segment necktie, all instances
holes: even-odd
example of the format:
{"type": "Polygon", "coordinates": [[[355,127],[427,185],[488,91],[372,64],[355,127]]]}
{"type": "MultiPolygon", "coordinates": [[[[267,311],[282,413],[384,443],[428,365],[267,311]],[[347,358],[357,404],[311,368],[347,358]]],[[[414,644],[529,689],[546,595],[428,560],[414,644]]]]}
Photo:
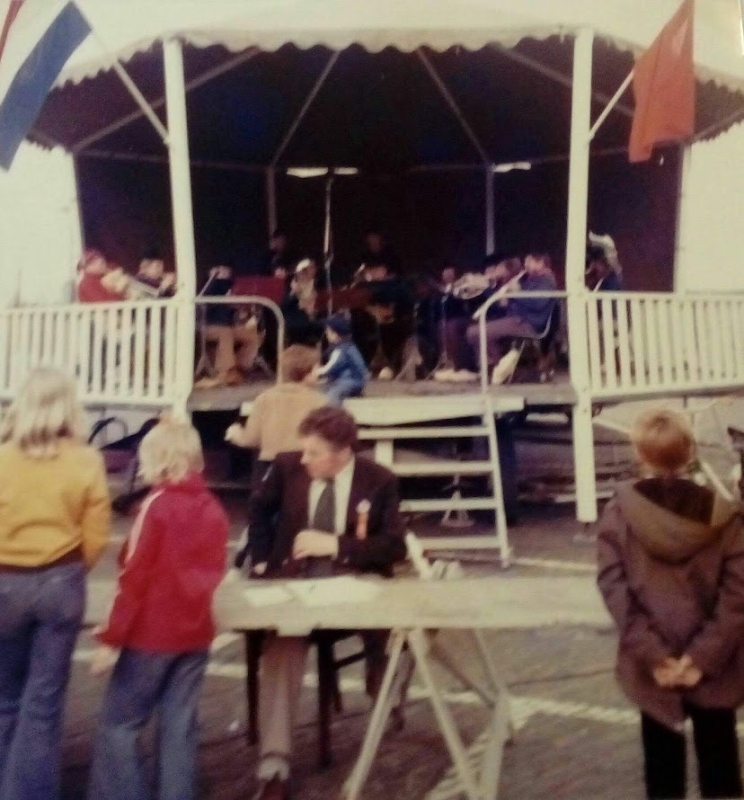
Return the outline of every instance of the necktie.
{"type": "MultiPolygon", "coordinates": [[[[335,533],[335,488],[333,480],[326,480],[320,495],[313,516],[311,528],[330,533],[335,533]]],[[[333,574],[333,560],[328,557],[311,557],[306,560],[305,575],[310,578],[327,577],[333,574]]]]}
{"type": "Polygon", "coordinates": [[[327,480],[322,490],[317,503],[313,518],[311,528],[330,533],[335,533],[335,488],[333,480],[327,480]]]}

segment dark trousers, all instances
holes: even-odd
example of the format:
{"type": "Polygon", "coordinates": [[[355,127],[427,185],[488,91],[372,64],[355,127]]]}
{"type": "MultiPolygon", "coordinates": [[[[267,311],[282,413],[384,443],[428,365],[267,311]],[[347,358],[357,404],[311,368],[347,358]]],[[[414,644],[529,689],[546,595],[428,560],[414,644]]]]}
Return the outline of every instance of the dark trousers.
{"type": "MultiPolygon", "coordinates": [[[[739,758],[735,711],[728,709],[705,709],[688,704],[684,708],[692,722],[701,796],[705,798],[741,798],[743,794],[739,758]]],[[[644,771],[647,796],[656,800],[686,797],[686,746],[684,734],[677,732],[643,713],[641,718],[644,758],[644,771]]]]}

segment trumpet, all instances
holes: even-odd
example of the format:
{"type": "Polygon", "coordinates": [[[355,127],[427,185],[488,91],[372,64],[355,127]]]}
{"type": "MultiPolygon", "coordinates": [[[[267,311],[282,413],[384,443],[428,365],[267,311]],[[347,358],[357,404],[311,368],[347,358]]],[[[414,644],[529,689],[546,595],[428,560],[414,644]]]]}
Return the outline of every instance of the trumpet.
{"type": "Polygon", "coordinates": [[[475,312],[472,316],[476,318],[479,314],[485,303],[495,303],[504,299],[508,294],[519,290],[522,277],[526,274],[526,270],[522,270],[506,282],[487,299],[475,312]]]}
{"type": "Polygon", "coordinates": [[[125,298],[131,300],[139,300],[147,298],[155,298],[159,296],[162,287],[154,287],[136,280],[136,279],[126,274],[122,267],[117,267],[109,270],[102,278],[101,282],[103,286],[111,291],[121,294],[125,298]]]}
{"type": "Polygon", "coordinates": [[[452,294],[457,298],[463,300],[470,300],[480,296],[489,289],[491,285],[490,281],[485,275],[478,273],[467,273],[454,282],[452,289],[452,294]]]}

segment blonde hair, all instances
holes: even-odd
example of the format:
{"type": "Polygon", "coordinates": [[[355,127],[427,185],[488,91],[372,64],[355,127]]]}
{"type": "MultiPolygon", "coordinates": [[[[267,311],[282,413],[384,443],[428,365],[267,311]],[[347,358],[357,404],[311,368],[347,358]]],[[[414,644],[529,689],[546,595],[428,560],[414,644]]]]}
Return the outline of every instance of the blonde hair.
{"type": "Polygon", "coordinates": [[[635,448],[638,459],[658,474],[671,475],[684,469],[695,456],[695,441],[691,427],[686,417],[677,412],[660,409],[651,409],[639,415],[634,422],[631,431],[631,440],[635,448]]]}
{"type": "Polygon", "coordinates": [[[303,381],[306,376],[311,373],[313,369],[319,362],[319,354],[316,348],[294,344],[285,349],[281,356],[281,369],[282,377],[285,381],[298,383],[303,381]]]}
{"type": "Polygon", "coordinates": [[[30,373],[4,418],[0,432],[0,441],[13,443],[25,454],[34,458],[53,458],[58,454],[60,441],[66,440],[84,441],[83,411],[77,400],[75,383],[61,371],[54,368],[37,368],[30,373]]]}
{"type": "Polygon", "coordinates": [[[183,480],[189,473],[200,472],[205,468],[201,444],[198,433],[190,423],[185,421],[177,421],[166,417],[153,428],[143,439],[139,447],[140,472],[146,483],[155,484],[166,481],[175,482],[183,480]]]}

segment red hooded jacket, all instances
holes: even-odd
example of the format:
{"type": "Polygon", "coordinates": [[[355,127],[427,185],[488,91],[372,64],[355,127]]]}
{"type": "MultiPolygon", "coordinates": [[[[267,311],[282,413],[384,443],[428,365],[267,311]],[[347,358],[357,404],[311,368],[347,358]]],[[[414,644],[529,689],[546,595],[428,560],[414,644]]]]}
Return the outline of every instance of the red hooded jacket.
{"type": "Polygon", "coordinates": [[[145,499],[127,540],[119,556],[120,572],[117,592],[108,620],[96,635],[105,645],[155,652],[190,652],[207,649],[216,634],[211,610],[213,595],[225,572],[229,521],[220,503],[207,489],[202,476],[194,474],[177,483],[165,483],[155,487],[145,499]]]}

